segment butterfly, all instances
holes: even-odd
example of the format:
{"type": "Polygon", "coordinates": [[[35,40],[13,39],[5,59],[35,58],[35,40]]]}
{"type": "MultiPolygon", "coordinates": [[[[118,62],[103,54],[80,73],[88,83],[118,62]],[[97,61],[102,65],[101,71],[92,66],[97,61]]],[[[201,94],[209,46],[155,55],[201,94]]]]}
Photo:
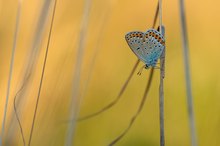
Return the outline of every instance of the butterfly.
{"type": "Polygon", "coordinates": [[[125,35],[125,38],[130,48],[139,59],[145,63],[145,66],[144,66],[146,69],[152,67],[156,67],[157,62],[164,50],[165,46],[165,40],[162,34],[156,30],[154,29],[150,29],[145,32],[136,31],[130,32],[125,35]]]}

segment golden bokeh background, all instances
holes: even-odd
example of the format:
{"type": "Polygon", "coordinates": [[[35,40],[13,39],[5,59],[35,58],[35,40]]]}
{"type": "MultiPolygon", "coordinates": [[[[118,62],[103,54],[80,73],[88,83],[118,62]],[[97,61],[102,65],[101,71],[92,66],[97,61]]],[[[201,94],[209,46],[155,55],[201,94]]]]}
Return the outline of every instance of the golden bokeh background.
{"type": "MultiPolygon", "coordinates": [[[[129,74],[137,59],[126,43],[124,36],[127,32],[136,30],[145,31],[152,27],[157,1],[153,0],[140,0],[136,1],[130,0],[92,0],[86,39],[86,42],[81,71],[80,86],[80,95],[84,95],[81,101],[79,116],[83,116],[96,111],[114,100],[129,74]]],[[[65,144],[67,127],[69,122],[69,110],[74,68],[77,56],[77,49],[84,6],[84,1],[68,0],[62,1],[58,0],[48,57],[39,105],[32,142],[32,146],[61,146],[65,144]]],[[[219,146],[220,116],[220,75],[219,62],[220,54],[220,28],[219,1],[215,0],[209,1],[195,1],[185,0],[190,52],[190,61],[195,112],[196,128],[199,146],[219,146]]],[[[178,1],[166,0],[163,4],[163,23],[166,29],[166,73],[164,89],[165,95],[165,138],[167,146],[191,146],[188,120],[183,57],[181,42],[181,34],[178,1]]],[[[134,75],[119,103],[105,113],[91,119],[77,123],[74,138],[74,146],[106,146],[126,128],[132,116],[136,111],[140,103],[148,78],[149,70],[144,70],[141,76],[134,75]]],[[[21,84],[25,66],[29,60],[27,55],[34,38],[36,26],[44,0],[23,0],[14,68],[4,138],[4,145],[22,146],[22,141],[18,126],[13,109],[13,99],[21,84]]],[[[134,125],[124,138],[116,145],[121,146],[159,146],[159,140],[159,91],[159,70],[155,70],[153,81],[147,101],[143,110],[134,125]]],[[[18,4],[15,0],[0,0],[0,118],[2,122],[5,101],[14,31],[16,15],[18,4]]],[[[22,98],[19,108],[19,114],[24,130],[25,138],[28,142],[40,79],[52,13],[52,5],[40,46],[41,50],[36,62],[26,94],[22,98]]],[[[138,68],[144,64],[142,62],[138,68]]]]}

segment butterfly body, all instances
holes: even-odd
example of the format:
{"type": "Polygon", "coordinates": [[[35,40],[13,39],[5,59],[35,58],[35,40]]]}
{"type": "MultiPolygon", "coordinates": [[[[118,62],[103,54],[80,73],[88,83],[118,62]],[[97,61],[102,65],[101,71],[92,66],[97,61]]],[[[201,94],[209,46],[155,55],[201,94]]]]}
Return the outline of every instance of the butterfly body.
{"type": "Polygon", "coordinates": [[[155,67],[157,62],[163,51],[165,47],[165,40],[162,34],[156,30],[152,29],[150,29],[146,32],[135,31],[131,32],[130,32],[125,35],[125,38],[129,46],[136,56],[142,61],[146,64],[145,68],[154,67],[155,67]]]}

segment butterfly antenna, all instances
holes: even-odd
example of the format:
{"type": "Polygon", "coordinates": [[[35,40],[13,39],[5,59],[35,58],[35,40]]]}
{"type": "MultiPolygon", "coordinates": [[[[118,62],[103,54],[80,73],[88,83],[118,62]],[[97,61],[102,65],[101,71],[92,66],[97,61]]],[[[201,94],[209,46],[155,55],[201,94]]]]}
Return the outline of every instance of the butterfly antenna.
{"type": "Polygon", "coordinates": [[[109,144],[108,146],[113,146],[115,144],[125,136],[132,126],[140,113],[142,110],[144,106],[145,102],[147,98],[148,93],[151,85],[154,71],[154,68],[151,68],[151,71],[149,76],[149,80],[148,80],[146,88],[144,94],[142,98],[142,100],[139,107],[137,111],[133,116],[131,119],[129,124],[128,127],[124,130],[122,134],[120,135],[109,144]]]}
{"type": "Polygon", "coordinates": [[[110,103],[104,107],[100,110],[92,114],[79,118],[77,121],[81,121],[89,119],[99,115],[100,114],[109,109],[117,103],[121,97],[127,87],[127,86],[131,79],[137,67],[140,62],[140,60],[137,60],[137,61],[134,66],[129,76],[122,87],[118,95],[115,100],[114,100],[110,103]]]}

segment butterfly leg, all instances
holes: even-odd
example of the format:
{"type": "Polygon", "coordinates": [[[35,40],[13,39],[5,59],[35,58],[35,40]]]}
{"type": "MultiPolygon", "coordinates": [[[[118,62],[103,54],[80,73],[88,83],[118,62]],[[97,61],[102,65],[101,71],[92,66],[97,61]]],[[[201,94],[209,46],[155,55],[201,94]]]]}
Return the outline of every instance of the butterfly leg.
{"type": "Polygon", "coordinates": [[[159,66],[155,66],[152,68],[156,69],[160,69],[160,67],[159,66]]]}
{"type": "Polygon", "coordinates": [[[145,65],[141,67],[137,74],[137,75],[141,75],[142,72],[145,67],[146,69],[146,65],[145,65]]]}

